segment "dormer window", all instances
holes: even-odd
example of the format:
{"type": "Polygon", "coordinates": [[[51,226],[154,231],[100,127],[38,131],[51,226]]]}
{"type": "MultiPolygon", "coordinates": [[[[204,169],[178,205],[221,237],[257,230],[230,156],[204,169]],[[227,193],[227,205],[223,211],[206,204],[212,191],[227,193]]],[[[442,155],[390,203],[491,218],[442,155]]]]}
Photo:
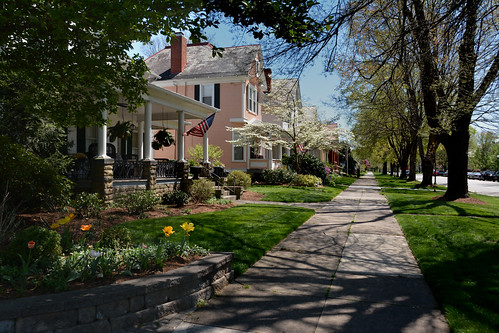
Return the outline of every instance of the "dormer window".
{"type": "Polygon", "coordinates": [[[251,84],[247,84],[246,95],[246,107],[248,111],[254,113],[254,114],[258,114],[258,92],[256,88],[256,87],[251,84]]]}

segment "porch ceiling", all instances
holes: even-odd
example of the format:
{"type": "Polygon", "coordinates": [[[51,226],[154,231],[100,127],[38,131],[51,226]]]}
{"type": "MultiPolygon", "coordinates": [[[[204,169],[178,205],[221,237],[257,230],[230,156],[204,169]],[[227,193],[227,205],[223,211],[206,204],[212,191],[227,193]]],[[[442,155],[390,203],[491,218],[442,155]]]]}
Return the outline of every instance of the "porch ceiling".
{"type": "MultiPolygon", "coordinates": [[[[152,115],[153,127],[161,128],[165,127],[170,128],[177,128],[177,123],[178,111],[184,111],[184,120],[195,119],[204,119],[215,112],[219,112],[219,109],[171,91],[149,84],[148,91],[148,95],[143,98],[152,103],[152,115]]],[[[134,114],[127,112],[126,108],[122,108],[117,114],[110,115],[111,121],[123,120],[131,121],[135,124],[144,120],[145,106],[141,106],[134,114]]]]}

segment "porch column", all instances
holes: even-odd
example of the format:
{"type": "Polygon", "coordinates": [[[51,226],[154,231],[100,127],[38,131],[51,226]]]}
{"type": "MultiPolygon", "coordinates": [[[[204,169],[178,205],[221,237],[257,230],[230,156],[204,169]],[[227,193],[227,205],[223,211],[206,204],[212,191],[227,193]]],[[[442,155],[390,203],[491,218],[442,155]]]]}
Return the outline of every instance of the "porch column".
{"type": "Polygon", "coordinates": [[[144,122],[142,121],[141,120],[138,124],[138,159],[141,160],[144,158],[144,122]]]}
{"type": "MultiPolygon", "coordinates": [[[[107,143],[107,125],[105,122],[105,124],[101,126],[97,129],[98,139],[98,147],[97,158],[109,158],[109,156],[107,156],[107,149],[106,151],[107,143]]],[[[102,112],[102,116],[105,121],[107,121],[107,117],[108,115],[107,110],[103,110],[102,112]]]]}
{"type": "Polygon", "coordinates": [[[208,131],[204,134],[203,139],[203,161],[204,163],[208,163],[209,161],[209,144],[208,135],[208,131]]]}
{"type": "Polygon", "coordinates": [[[211,163],[209,160],[209,144],[208,135],[209,131],[208,131],[204,134],[203,139],[203,160],[202,164],[203,168],[201,174],[202,177],[209,177],[211,170],[211,163]]]}
{"type": "MultiPolygon", "coordinates": [[[[113,199],[113,168],[114,160],[107,156],[107,125],[105,124],[97,129],[98,141],[97,149],[98,147],[97,155],[91,162],[91,190],[96,193],[107,203],[111,203],[113,199]]],[[[107,110],[103,110],[102,115],[103,119],[107,121],[107,110]]]]}
{"type": "Polygon", "coordinates": [[[269,167],[272,171],[274,169],[273,160],[273,146],[270,147],[272,148],[267,151],[269,151],[268,156],[269,154],[269,167]]]}
{"type": "Polygon", "coordinates": [[[178,155],[177,161],[181,162],[185,162],[184,153],[185,149],[184,138],[184,133],[185,129],[184,122],[184,111],[177,111],[178,115],[178,119],[177,138],[177,157],[178,155]]]}
{"type": "Polygon", "coordinates": [[[152,160],[152,150],[151,146],[152,142],[152,105],[151,101],[146,101],[145,107],[145,111],[144,136],[144,140],[143,144],[144,148],[144,160],[152,160]]]}

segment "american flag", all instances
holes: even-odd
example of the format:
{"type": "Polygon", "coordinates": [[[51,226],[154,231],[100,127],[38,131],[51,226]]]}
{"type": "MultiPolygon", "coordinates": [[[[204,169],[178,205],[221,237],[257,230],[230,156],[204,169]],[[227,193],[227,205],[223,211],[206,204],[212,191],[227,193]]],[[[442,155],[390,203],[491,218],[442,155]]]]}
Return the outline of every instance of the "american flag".
{"type": "Polygon", "coordinates": [[[301,153],[303,154],[307,151],[306,148],[305,150],[303,146],[299,144],[298,147],[301,153]]]}
{"type": "Polygon", "coordinates": [[[204,135],[208,130],[212,124],[214,119],[215,113],[214,113],[208,117],[204,120],[199,123],[199,124],[192,128],[184,134],[185,136],[192,135],[198,137],[203,137],[204,135]]]}

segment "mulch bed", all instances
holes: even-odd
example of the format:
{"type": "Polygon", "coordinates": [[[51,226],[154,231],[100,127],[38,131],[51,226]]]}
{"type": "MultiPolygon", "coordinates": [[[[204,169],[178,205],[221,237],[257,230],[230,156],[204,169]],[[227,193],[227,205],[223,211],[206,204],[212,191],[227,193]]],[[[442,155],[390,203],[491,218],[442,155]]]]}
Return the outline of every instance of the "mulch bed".
{"type": "MultiPolygon", "coordinates": [[[[451,201],[453,202],[466,203],[484,205],[488,205],[487,203],[481,200],[476,198],[469,197],[467,198],[461,198],[451,201]]],[[[442,195],[440,196],[435,197],[431,198],[434,200],[445,201],[449,201],[442,195]]]]}
{"type": "MultiPolygon", "coordinates": [[[[126,222],[139,219],[137,215],[129,215],[124,208],[111,208],[103,211],[99,218],[75,218],[68,225],[74,236],[76,243],[83,233],[80,229],[83,224],[92,224],[92,236],[90,241],[95,241],[100,239],[100,235],[105,228],[126,222]]],[[[134,272],[133,276],[125,276],[117,274],[109,278],[103,278],[92,281],[78,282],[78,281],[70,283],[69,290],[74,290],[90,288],[117,283],[130,279],[134,279],[149,275],[162,273],[182,267],[201,258],[200,256],[191,256],[187,258],[178,257],[164,263],[163,270],[139,272],[134,272]]],[[[159,206],[155,209],[146,213],[146,218],[158,218],[183,215],[194,214],[224,210],[236,206],[237,202],[223,205],[212,205],[196,203],[197,204],[188,204],[182,207],[164,206],[159,206]]],[[[48,228],[51,224],[68,215],[71,211],[67,213],[57,212],[47,212],[24,214],[18,216],[22,218],[24,227],[35,225],[40,225],[48,228]]],[[[39,289],[25,291],[23,294],[20,294],[9,285],[0,281],[0,299],[10,299],[20,297],[39,295],[47,293],[47,291],[39,289]]],[[[261,200],[263,195],[255,192],[245,191],[240,199],[256,201],[261,200]]],[[[7,244],[1,244],[0,250],[6,249],[7,244]]],[[[62,233],[65,228],[58,228],[57,231],[62,233]]]]}

